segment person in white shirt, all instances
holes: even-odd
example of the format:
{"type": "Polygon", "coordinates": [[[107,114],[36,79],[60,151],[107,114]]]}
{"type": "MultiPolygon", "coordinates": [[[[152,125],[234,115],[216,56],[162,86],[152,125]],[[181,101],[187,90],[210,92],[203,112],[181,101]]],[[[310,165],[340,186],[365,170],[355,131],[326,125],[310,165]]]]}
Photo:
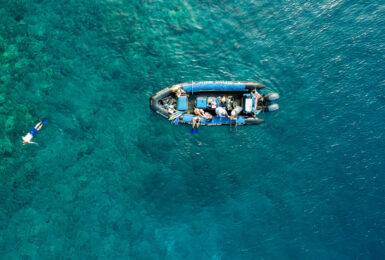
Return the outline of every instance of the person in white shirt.
{"type": "Polygon", "coordinates": [[[26,143],[33,144],[37,144],[36,142],[32,142],[32,138],[39,132],[43,125],[44,124],[48,124],[47,120],[45,117],[44,119],[35,125],[35,127],[30,130],[26,135],[22,137],[22,145],[25,145],[26,143]]]}
{"type": "Polygon", "coordinates": [[[215,111],[218,117],[228,117],[228,114],[225,108],[221,107],[217,107],[215,111]]]}
{"type": "Polygon", "coordinates": [[[236,106],[231,112],[231,116],[229,117],[233,120],[237,120],[237,118],[240,112],[242,112],[242,108],[241,106],[236,106]]]}

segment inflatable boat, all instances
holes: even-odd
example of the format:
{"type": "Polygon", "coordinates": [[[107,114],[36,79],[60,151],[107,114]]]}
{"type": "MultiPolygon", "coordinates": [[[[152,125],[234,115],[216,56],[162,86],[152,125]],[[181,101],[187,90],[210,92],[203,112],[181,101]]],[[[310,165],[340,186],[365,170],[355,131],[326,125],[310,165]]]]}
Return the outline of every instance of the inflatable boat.
{"type": "Polygon", "coordinates": [[[229,125],[233,124],[240,125],[255,125],[265,121],[260,117],[263,113],[278,110],[279,105],[271,102],[277,100],[280,96],[276,93],[269,93],[263,94],[262,91],[265,87],[262,83],[256,82],[238,82],[216,81],[208,81],[206,82],[194,82],[177,84],[163,89],[150,97],[150,106],[152,110],[163,117],[173,121],[176,124],[181,123],[188,124],[192,124],[193,118],[197,116],[194,112],[198,109],[210,117],[208,118],[201,116],[201,125],[229,125]],[[218,114],[218,110],[227,112],[223,114],[218,114]]]}

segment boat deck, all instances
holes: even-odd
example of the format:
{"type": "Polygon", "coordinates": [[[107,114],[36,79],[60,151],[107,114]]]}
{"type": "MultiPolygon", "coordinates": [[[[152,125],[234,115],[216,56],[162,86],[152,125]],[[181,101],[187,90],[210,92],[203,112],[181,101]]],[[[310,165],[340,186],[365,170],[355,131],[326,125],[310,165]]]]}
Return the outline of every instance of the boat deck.
{"type": "MultiPolygon", "coordinates": [[[[245,92],[231,92],[223,94],[224,93],[212,92],[208,92],[200,93],[198,92],[188,96],[188,108],[185,112],[189,114],[195,114],[193,113],[195,106],[196,108],[196,99],[199,97],[216,97],[214,98],[225,97],[226,97],[227,100],[229,97],[232,97],[234,101],[233,102],[233,107],[237,106],[241,106],[241,101],[242,97],[245,92]]],[[[210,113],[215,116],[215,109],[207,108],[206,107],[205,111],[210,113]]]]}

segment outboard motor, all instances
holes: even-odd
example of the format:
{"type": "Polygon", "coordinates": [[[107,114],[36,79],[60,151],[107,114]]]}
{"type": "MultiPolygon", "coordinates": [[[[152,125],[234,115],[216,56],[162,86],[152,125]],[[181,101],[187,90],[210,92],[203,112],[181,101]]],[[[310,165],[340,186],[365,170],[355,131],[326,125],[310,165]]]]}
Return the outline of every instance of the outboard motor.
{"type": "Polygon", "coordinates": [[[269,93],[269,94],[265,96],[265,99],[268,101],[273,101],[279,99],[279,94],[277,93],[269,93]]]}
{"type": "Polygon", "coordinates": [[[277,104],[272,104],[267,107],[268,112],[270,112],[275,111],[279,109],[279,105],[277,104]]]}

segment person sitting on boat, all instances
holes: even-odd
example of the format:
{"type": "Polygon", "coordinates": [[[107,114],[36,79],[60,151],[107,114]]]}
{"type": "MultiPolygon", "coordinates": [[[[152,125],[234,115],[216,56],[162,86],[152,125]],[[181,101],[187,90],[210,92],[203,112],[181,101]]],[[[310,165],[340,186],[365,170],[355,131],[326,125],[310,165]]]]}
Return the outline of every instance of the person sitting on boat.
{"type": "Polygon", "coordinates": [[[194,134],[194,127],[195,129],[195,133],[198,133],[198,129],[202,120],[203,119],[199,116],[195,116],[192,120],[192,129],[190,131],[191,134],[194,134]]]}
{"type": "Polygon", "coordinates": [[[176,110],[175,111],[174,105],[169,105],[167,104],[163,106],[167,109],[167,110],[169,114],[173,114],[176,110]]]}
{"type": "Polygon", "coordinates": [[[218,104],[217,103],[215,98],[210,98],[212,97],[208,98],[207,103],[208,108],[209,108],[213,109],[217,107],[218,104]]]}
{"type": "Polygon", "coordinates": [[[254,100],[254,109],[255,113],[257,111],[258,101],[262,99],[262,95],[260,94],[256,91],[254,93],[255,102],[254,100]]]}
{"type": "Polygon", "coordinates": [[[212,119],[212,115],[210,113],[206,112],[205,113],[203,109],[195,108],[194,109],[194,114],[195,114],[202,117],[208,121],[211,121],[212,119]]]}
{"type": "Polygon", "coordinates": [[[227,107],[227,101],[225,96],[221,97],[218,98],[220,103],[219,106],[222,107],[227,107]]]}
{"type": "Polygon", "coordinates": [[[233,120],[237,120],[237,118],[240,112],[242,112],[242,107],[240,106],[236,106],[231,112],[231,116],[228,116],[233,120]]]}
{"type": "Polygon", "coordinates": [[[205,121],[211,121],[212,119],[212,115],[210,113],[206,112],[205,112],[203,117],[207,120],[205,121]]]}
{"type": "Polygon", "coordinates": [[[217,107],[215,111],[217,116],[220,117],[228,117],[228,113],[226,109],[222,107],[217,107]]]}
{"type": "Polygon", "coordinates": [[[188,96],[186,92],[185,92],[181,86],[175,86],[171,88],[171,90],[174,94],[175,92],[175,94],[178,99],[181,95],[185,95],[188,96]]]}
{"type": "Polygon", "coordinates": [[[26,135],[22,137],[22,145],[25,145],[27,143],[33,144],[37,144],[38,143],[34,142],[31,141],[34,136],[38,133],[41,128],[42,128],[43,124],[48,124],[46,118],[44,118],[44,119],[35,125],[35,127],[30,130],[26,135]]]}
{"type": "Polygon", "coordinates": [[[203,109],[200,109],[196,107],[194,109],[194,114],[196,114],[196,115],[204,117],[205,113],[203,109]]]}

